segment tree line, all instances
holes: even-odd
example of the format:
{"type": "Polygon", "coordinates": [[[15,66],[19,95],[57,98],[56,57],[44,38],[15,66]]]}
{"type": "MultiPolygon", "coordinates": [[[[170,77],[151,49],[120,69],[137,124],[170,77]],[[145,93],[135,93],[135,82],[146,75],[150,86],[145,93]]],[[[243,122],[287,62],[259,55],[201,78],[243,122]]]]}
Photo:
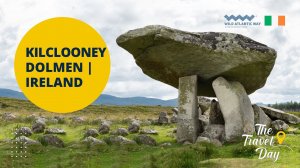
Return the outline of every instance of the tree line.
{"type": "Polygon", "coordinates": [[[267,106],[278,109],[285,111],[295,111],[300,112],[300,102],[292,101],[289,102],[281,103],[270,104],[267,106]]]}

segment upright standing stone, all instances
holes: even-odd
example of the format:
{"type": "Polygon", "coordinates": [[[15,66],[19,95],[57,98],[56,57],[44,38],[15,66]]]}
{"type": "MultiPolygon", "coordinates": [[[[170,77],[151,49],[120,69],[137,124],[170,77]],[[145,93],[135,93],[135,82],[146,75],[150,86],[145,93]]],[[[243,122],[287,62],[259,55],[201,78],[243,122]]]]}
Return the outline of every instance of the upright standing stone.
{"type": "Polygon", "coordinates": [[[188,76],[179,78],[179,111],[178,115],[177,132],[177,141],[181,143],[186,142],[184,141],[194,142],[196,141],[200,128],[200,124],[198,118],[198,112],[197,103],[198,105],[197,96],[197,77],[198,76],[194,75],[192,76],[188,76]]]}
{"type": "Polygon", "coordinates": [[[229,82],[222,77],[218,77],[218,78],[214,80],[212,85],[217,97],[219,101],[220,106],[225,122],[225,136],[227,141],[235,141],[242,138],[242,134],[254,134],[254,113],[252,107],[251,102],[243,86],[238,82],[229,82]]]}

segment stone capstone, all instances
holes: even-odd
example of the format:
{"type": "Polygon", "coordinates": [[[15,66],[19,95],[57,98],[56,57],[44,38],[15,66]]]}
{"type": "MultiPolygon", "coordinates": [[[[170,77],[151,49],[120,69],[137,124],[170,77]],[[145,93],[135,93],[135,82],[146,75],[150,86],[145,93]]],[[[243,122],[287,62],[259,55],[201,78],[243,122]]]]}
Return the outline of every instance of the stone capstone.
{"type": "Polygon", "coordinates": [[[119,36],[116,41],[118,45],[126,50],[133,55],[137,65],[142,69],[144,73],[152,78],[170,85],[179,89],[179,83],[178,78],[186,76],[197,75],[199,79],[197,90],[198,95],[213,97],[215,96],[211,83],[217,77],[222,76],[231,81],[238,81],[243,85],[247,93],[250,94],[264,86],[269,75],[274,65],[276,57],[276,51],[261,43],[255,41],[249,38],[239,34],[215,32],[191,32],[183,31],[159,25],[153,25],[142,28],[131,30],[119,36]]]}

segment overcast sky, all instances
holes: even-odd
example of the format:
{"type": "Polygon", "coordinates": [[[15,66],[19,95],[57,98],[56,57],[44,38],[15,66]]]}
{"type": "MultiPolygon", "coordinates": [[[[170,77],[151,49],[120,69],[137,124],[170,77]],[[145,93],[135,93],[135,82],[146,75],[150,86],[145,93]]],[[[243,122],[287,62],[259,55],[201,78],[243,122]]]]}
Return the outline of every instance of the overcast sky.
{"type": "Polygon", "coordinates": [[[274,103],[293,100],[300,101],[300,16],[300,1],[290,0],[267,0],[263,1],[251,0],[244,1],[240,0],[202,0],[153,0],[149,1],[139,0],[54,0],[50,1],[42,0],[0,0],[0,88],[19,90],[14,73],[14,56],[18,43],[27,31],[36,24],[46,19],[54,17],[63,16],[77,18],[89,24],[93,27],[100,33],[107,43],[111,58],[111,73],[109,82],[105,88],[104,93],[122,97],[142,96],[166,99],[177,97],[177,89],[155,80],[143,74],[140,68],[136,65],[132,56],[128,52],[117,46],[115,39],[121,34],[129,30],[142,27],[153,24],[159,24],[188,31],[199,32],[211,31],[240,33],[277,50],[277,59],[272,72],[266,84],[263,88],[250,95],[252,102],[274,103]],[[278,20],[273,20],[273,26],[269,27],[262,26],[255,28],[224,28],[224,15],[228,14],[254,15],[261,19],[265,15],[272,15],[274,19],[279,15],[285,15],[286,19],[286,27],[281,27],[276,26],[278,20]]]}

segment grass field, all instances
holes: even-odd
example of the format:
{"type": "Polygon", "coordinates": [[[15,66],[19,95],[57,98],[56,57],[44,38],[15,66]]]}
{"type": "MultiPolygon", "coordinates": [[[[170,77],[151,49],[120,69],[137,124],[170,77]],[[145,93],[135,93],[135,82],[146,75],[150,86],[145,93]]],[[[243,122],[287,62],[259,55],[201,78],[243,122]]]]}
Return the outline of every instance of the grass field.
{"type": "MultiPolygon", "coordinates": [[[[249,146],[243,147],[243,142],[231,144],[225,144],[221,147],[216,147],[211,144],[180,145],[176,143],[173,131],[176,126],[175,124],[163,125],[142,125],[142,128],[150,128],[158,131],[159,135],[151,135],[159,144],[153,147],[142,145],[111,145],[91,147],[85,144],[81,143],[83,136],[84,130],[88,128],[98,128],[99,126],[97,119],[105,119],[113,121],[112,130],[121,127],[128,128],[127,118],[136,118],[141,120],[152,119],[156,119],[160,111],[165,111],[171,116],[171,107],[164,107],[156,106],[152,107],[142,106],[90,106],[80,111],[69,114],[60,114],[66,118],[66,122],[59,124],[48,124],[48,128],[63,128],[68,134],[59,136],[67,146],[63,148],[59,148],[48,146],[46,147],[41,145],[29,146],[27,150],[27,158],[11,158],[12,145],[7,141],[13,138],[12,129],[22,126],[27,126],[31,127],[32,121],[26,119],[27,116],[34,114],[50,118],[59,114],[46,112],[38,108],[27,101],[3,98],[0,98],[0,104],[2,104],[2,108],[0,108],[0,115],[6,112],[10,112],[16,115],[17,119],[13,121],[6,121],[0,120],[0,167],[53,168],[62,168],[66,167],[83,168],[147,168],[177,168],[218,167],[247,167],[280,168],[285,167],[290,168],[295,168],[300,167],[300,124],[296,125],[290,125],[292,130],[299,129],[292,134],[288,134],[283,145],[268,146],[266,150],[280,152],[279,159],[275,162],[270,159],[258,159],[258,153],[254,151],[258,146],[249,146]],[[81,124],[76,124],[72,123],[70,117],[79,116],[85,118],[85,122],[81,124]],[[160,146],[165,142],[170,142],[172,146],[160,146]]],[[[43,134],[34,134],[29,138],[37,139],[43,134]]],[[[132,139],[138,134],[130,134],[126,138],[132,139]]],[[[107,135],[100,135],[97,139],[104,139],[107,135]]]]}

